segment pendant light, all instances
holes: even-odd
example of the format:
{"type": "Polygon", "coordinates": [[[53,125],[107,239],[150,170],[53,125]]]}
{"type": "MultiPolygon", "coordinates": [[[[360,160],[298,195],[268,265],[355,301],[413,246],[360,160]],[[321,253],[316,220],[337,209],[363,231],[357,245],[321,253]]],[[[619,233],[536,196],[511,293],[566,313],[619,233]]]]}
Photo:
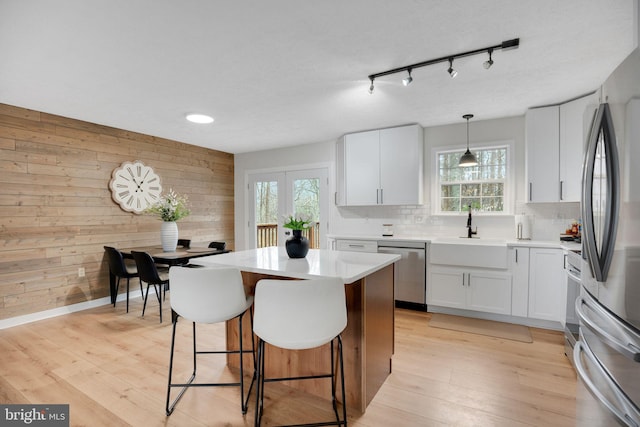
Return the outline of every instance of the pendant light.
{"type": "Polygon", "coordinates": [[[472,114],[466,114],[462,117],[467,120],[467,149],[465,153],[461,157],[459,163],[459,167],[467,167],[476,166],[478,163],[476,156],[470,152],[469,147],[469,119],[475,116],[472,114]]]}

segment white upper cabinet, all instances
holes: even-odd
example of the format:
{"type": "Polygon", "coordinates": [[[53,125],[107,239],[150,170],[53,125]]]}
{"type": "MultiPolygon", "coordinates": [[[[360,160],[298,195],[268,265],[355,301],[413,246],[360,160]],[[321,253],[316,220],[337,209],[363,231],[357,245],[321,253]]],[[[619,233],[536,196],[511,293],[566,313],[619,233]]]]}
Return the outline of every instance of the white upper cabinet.
{"type": "Polygon", "coordinates": [[[584,145],[587,137],[592,116],[597,103],[593,94],[560,105],[530,109],[525,116],[527,191],[527,202],[579,202],[581,194],[581,176],[584,145]]]}
{"type": "Polygon", "coordinates": [[[336,204],[356,206],[422,204],[423,194],[423,147],[422,128],[418,125],[405,126],[344,135],[337,145],[336,167],[337,171],[337,185],[336,204]]]}
{"type": "Polygon", "coordinates": [[[586,142],[597,104],[596,96],[586,96],[564,104],[560,105],[560,149],[559,153],[560,169],[560,201],[568,201],[579,202],[581,198],[581,184],[583,155],[586,142]]]}
{"type": "Polygon", "coordinates": [[[526,169],[528,180],[528,202],[554,202],[559,201],[559,139],[560,135],[559,128],[559,106],[551,106],[532,109],[528,110],[525,117],[526,155],[526,169]]]}
{"type": "Polygon", "coordinates": [[[380,163],[381,203],[389,205],[400,205],[423,204],[423,137],[422,128],[418,125],[399,127],[380,130],[380,163]]]}
{"type": "MultiPolygon", "coordinates": [[[[343,191],[338,190],[338,194],[343,193],[344,200],[338,204],[351,205],[374,205],[379,203],[380,183],[379,175],[380,151],[380,132],[377,130],[346,135],[338,145],[338,159],[342,153],[344,160],[343,164],[344,172],[343,191]]],[[[340,187],[340,179],[337,183],[340,187]]]]}

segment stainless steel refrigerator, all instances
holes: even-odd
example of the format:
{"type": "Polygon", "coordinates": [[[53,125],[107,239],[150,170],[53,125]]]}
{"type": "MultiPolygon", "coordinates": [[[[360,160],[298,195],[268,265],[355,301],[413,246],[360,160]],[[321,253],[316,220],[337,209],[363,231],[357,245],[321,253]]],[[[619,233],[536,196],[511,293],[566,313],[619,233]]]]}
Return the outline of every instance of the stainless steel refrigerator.
{"type": "Polygon", "coordinates": [[[580,334],[573,356],[578,376],[577,413],[578,425],[598,426],[621,425],[640,426],[640,53],[636,49],[600,88],[602,102],[593,119],[583,164],[583,190],[581,207],[583,223],[583,260],[580,295],[576,301],[576,312],[580,321],[580,334]]]}

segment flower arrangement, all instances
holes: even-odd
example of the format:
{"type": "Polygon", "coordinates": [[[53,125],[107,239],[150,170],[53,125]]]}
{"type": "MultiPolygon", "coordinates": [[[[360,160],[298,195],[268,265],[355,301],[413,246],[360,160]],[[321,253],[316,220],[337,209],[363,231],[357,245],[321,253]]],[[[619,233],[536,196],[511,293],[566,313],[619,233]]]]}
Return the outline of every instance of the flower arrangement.
{"type": "Polygon", "coordinates": [[[302,215],[299,214],[295,215],[284,215],[284,222],[283,227],[288,228],[294,230],[303,230],[310,227],[311,219],[309,216],[302,214],[302,215]]]}
{"type": "Polygon", "coordinates": [[[146,214],[157,215],[161,220],[166,222],[179,220],[189,215],[190,211],[188,208],[188,200],[186,196],[180,196],[171,189],[170,189],[168,193],[161,195],[159,200],[154,204],[150,206],[144,211],[146,214]]]}

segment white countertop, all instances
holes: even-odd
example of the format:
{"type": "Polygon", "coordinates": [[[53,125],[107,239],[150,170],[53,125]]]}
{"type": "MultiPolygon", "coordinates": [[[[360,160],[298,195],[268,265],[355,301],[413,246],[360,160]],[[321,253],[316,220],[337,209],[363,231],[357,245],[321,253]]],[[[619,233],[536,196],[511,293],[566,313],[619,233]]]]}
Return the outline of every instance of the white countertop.
{"type": "Polygon", "coordinates": [[[267,247],[199,258],[192,260],[193,264],[208,266],[227,266],[236,267],[243,271],[257,273],[267,274],[300,279],[311,279],[321,277],[337,277],[342,279],[345,284],[354,282],[380,269],[400,260],[400,256],[392,254],[337,251],[311,249],[305,258],[297,259],[289,258],[284,247],[267,247]]]}
{"type": "Polygon", "coordinates": [[[515,247],[530,247],[555,248],[569,250],[581,250],[581,244],[574,242],[568,242],[557,240],[528,240],[506,239],[476,238],[471,239],[450,237],[428,236],[418,236],[414,235],[406,236],[394,236],[388,237],[368,235],[328,235],[329,238],[336,239],[379,241],[406,241],[435,243],[491,245],[503,245],[515,247]]]}

